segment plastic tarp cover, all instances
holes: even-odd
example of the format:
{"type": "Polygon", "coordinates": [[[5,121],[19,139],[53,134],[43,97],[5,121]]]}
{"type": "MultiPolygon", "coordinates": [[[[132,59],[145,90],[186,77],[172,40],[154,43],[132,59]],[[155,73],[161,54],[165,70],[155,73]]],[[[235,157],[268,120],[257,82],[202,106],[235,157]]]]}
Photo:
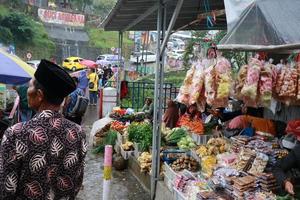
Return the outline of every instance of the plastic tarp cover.
{"type": "Polygon", "coordinates": [[[222,40],[218,46],[219,49],[254,50],[277,50],[300,49],[300,1],[292,0],[256,0],[247,7],[241,15],[239,19],[234,26],[222,40]]]}
{"type": "Polygon", "coordinates": [[[249,5],[255,1],[256,0],[224,0],[226,16],[227,24],[227,30],[230,31],[238,21],[243,12],[246,10],[249,5]]]}

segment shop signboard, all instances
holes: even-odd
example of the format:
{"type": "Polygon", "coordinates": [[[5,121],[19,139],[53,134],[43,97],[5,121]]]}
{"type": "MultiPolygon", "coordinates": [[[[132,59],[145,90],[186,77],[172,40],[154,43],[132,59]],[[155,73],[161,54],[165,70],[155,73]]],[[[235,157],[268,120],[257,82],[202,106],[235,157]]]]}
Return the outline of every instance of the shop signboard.
{"type": "Polygon", "coordinates": [[[81,14],[76,14],[64,12],[57,11],[44,9],[39,8],[38,11],[38,15],[41,20],[46,23],[50,23],[64,25],[82,27],[84,27],[85,23],[85,16],[81,14]]]}

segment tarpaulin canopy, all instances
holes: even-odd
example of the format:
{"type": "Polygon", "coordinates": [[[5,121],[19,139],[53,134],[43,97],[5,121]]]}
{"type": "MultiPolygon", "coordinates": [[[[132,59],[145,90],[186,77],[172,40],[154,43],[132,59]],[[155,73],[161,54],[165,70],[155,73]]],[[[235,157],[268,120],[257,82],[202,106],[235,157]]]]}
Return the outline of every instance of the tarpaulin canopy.
{"type": "Polygon", "coordinates": [[[300,49],[300,1],[290,0],[256,0],[248,6],[246,10],[244,11],[235,25],[220,42],[217,49],[248,50],[260,50],[264,51],[283,50],[300,49]]]}

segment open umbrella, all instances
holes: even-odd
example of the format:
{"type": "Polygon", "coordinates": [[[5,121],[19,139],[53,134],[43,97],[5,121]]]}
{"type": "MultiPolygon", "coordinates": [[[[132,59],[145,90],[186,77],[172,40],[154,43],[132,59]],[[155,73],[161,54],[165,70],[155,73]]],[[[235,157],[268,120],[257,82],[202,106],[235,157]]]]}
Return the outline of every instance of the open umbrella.
{"type": "Polygon", "coordinates": [[[99,65],[97,63],[91,60],[83,60],[79,63],[89,68],[95,68],[99,65]]]}
{"type": "Polygon", "coordinates": [[[18,57],[14,55],[9,54],[2,50],[0,50],[0,83],[17,85],[18,84],[22,84],[27,82],[33,77],[35,70],[29,65],[23,61],[18,57]]]}

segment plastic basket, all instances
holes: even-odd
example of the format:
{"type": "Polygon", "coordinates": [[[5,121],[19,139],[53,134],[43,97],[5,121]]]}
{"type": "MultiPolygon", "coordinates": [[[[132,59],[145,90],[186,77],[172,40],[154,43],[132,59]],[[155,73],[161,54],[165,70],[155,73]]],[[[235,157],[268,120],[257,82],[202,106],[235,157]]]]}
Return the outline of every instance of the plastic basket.
{"type": "Polygon", "coordinates": [[[134,157],[137,159],[141,154],[140,150],[139,149],[139,143],[134,142],[134,157]]]}
{"type": "Polygon", "coordinates": [[[192,137],[194,141],[195,141],[197,145],[206,144],[207,144],[208,140],[214,137],[212,136],[214,135],[199,135],[192,133],[192,137]]]}
{"type": "Polygon", "coordinates": [[[169,190],[169,191],[173,192],[174,190],[173,191],[174,182],[169,178],[165,172],[164,173],[164,182],[167,187],[169,190]]]}
{"type": "Polygon", "coordinates": [[[126,160],[128,160],[130,156],[132,156],[134,153],[134,151],[125,151],[122,147],[121,145],[120,148],[120,149],[122,157],[126,160]]]}
{"type": "Polygon", "coordinates": [[[119,144],[123,144],[127,141],[125,141],[125,137],[118,132],[117,135],[117,140],[119,144]]]}
{"type": "Polygon", "coordinates": [[[191,157],[195,159],[200,165],[201,163],[201,159],[197,154],[195,150],[191,150],[191,157]]]}
{"type": "Polygon", "coordinates": [[[184,196],[184,194],[178,190],[174,187],[173,186],[174,194],[174,200],[187,200],[188,198],[184,196]]]}

